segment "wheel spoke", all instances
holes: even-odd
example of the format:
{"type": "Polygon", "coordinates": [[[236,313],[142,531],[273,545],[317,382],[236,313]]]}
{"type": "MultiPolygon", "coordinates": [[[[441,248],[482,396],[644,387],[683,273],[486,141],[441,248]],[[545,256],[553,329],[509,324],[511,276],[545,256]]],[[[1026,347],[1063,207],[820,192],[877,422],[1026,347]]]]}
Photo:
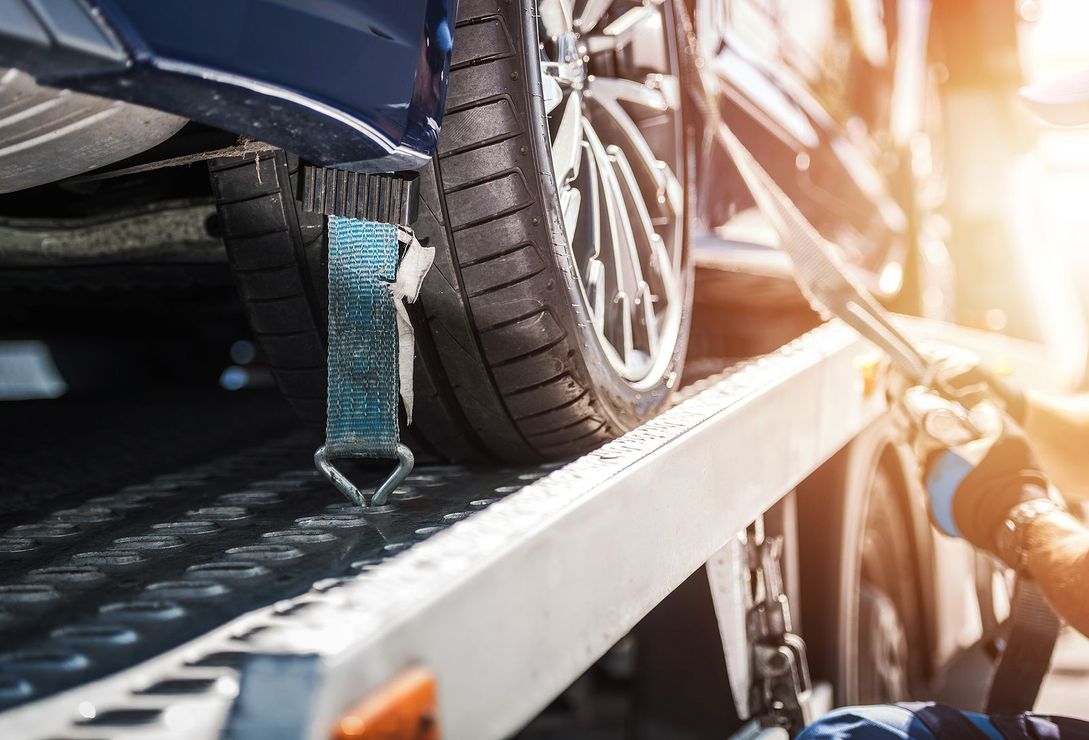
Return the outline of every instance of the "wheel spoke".
{"type": "Polygon", "coordinates": [[[588,49],[593,53],[619,50],[630,44],[640,32],[644,24],[657,24],[659,33],[661,24],[661,10],[652,4],[635,7],[627,11],[601,29],[601,33],[590,36],[586,38],[588,49]]]}
{"type": "Polygon", "coordinates": [[[594,29],[611,6],[614,0],[583,0],[581,10],[575,14],[575,24],[577,28],[581,33],[585,34],[594,29]]]}
{"type": "Polygon", "coordinates": [[[630,309],[642,330],[633,340],[647,349],[649,356],[654,356],[658,346],[658,330],[655,304],[659,299],[664,289],[654,268],[653,244],[660,240],[655,232],[641,195],[634,175],[624,153],[619,147],[611,146],[606,150],[613,159],[618,178],[619,189],[623,195],[629,257],[634,267],[633,272],[638,284],[630,309]],[[644,277],[648,270],[655,283],[653,290],[644,277]],[[647,271],[642,268],[646,265],[647,271]]]}
{"type": "Polygon", "coordinates": [[[679,288],[678,283],[677,266],[671,258],[661,237],[655,234],[652,243],[652,253],[653,257],[652,268],[659,275],[664,291],[664,296],[658,295],[664,306],[676,305],[679,300],[678,292],[679,288]]]}
{"type": "Polygon", "coordinates": [[[550,115],[563,100],[563,90],[556,78],[547,74],[542,76],[542,89],[545,105],[545,113],[550,115]]]}
{"type": "Polygon", "coordinates": [[[661,243],[661,239],[656,233],[645,203],[641,196],[637,181],[623,150],[615,146],[611,146],[606,150],[615,162],[621,188],[626,205],[625,211],[628,217],[632,237],[628,244],[632,251],[631,258],[638,267],[637,273],[643,286],[648,284],[643,279],[644,272],[641,265],[646,265],[655,283],[652,294],[648,297],[659,298],[666,287],[658,282],[662,277],[655,268],[654,246],[661,243]],[[636,223],[631,224],[632,215],[636,223]]]}
{"type": "Polygon", "coordinates": [[[642,265],[645,260],[644,255],[649,258],[651,237],[654,231],[642,199],[639,194],[638,186],[623,150],[614,145],[606,149],[610,158],[616,178],[617,191],[620,195],[627,246],[630,260],[634,266],[633,272],[638,283],[643,283],[642,265]],[[632,223],[633,214],[639,227],[632,223]]]}
{"type": "Polygon", "coordinates": [[[582,140],[583,118],[581,110],[581,95],[576,91],[572,91],[569,95],[552,144],[552,154],[556,186],[562,190],[563,186],[572,179],[578,176],[582,155],[582,140]]]}
{"type": "MultiPolygon", "coordinates": [[[[582,145],[584,150],[589,150],[590,155],[587,168],[590,195],[591,194],[589,207],[590,223],[591,252],[594,260],[600,257],[602,233],[601,214],[600,180],[597,161],[588,139],[584,138],[582,145]]],[[[588,128],[585,120],[582,128],[588,128]]]]}
{"type": "Polygon", "coordinates": [[[661,94],[669,110],[679,110],[681,103],[679,81],[676,75],[654,74],[647,78],[646,85],[655,87],[661,94]]]}
{"type": "Polygon", "coordinates": [[[624,196],[615,170],[616,160],[610,151],[605,149],[593,128],[586,125],[586,136],[598,166],[598,171],[605,203],[605,213],[617,272],[618,294],[634,297],[642,279],[634,243],[634,238],[626,209],[624,196]]]}
{"type": "Polygon", "coordinates": [[[612,294],[605,297],[605,317],[602,328],[603,335],[618,354],[625,373],[630,372],[628,365],[633,345],[633,336],[629,296],[634,297],[638,285],[633,272],[627,240],[629,235],[624,227],[623,201],[613,168],[613,162],[591,126],[587,123],[585,127],[586,138],[596,165],[603,204],[605,233],[611,253],[607,255],[613,278],[612,294]]]}
{"type": "Polygon", "coordinates": [[[561,211],[565,228],[565,232],[570,242],[574,237],[575,229],[578,223],[581,209],[582,196],[580,191],[574,187],[570,187],[561,193],[560,198],[561,211]]]}
{"type": "Polygon", "coordinates": [[[557,38],[562,34],[573,30],[573,21],[571,0],[540,0],[538,4],[538,11],[542,25],[550,38],[557,38]]]}
{"type": "Polygon", "coordinates": [[[656,296],[652,294],[650,286],[644,281],[640,287],[639,301],[648,343],[648,351],[651,356],[657,355],[659,340],[659,329],[655,302],[656,296]]]}
{"type": "Polygon", "coordinates": [[[602,30],[602,34],[617,39],[618,46],[622,46],[634,35],[641,24],[649,22],[657,22],[660,26],[661,16],[659,9],[653,5],[643,5],[630,9],[607,25],[602,30]]]}
{"type": "Polygon", "coordinates": [[[587,298],[593,324],[598,335],[604,337],[606,333],[607,302],[615,291],[615,272],[608,269],[605,261],[601,260],[603,235],[602,225],[601,180],[599,174],[598,163],[588,138],[582,144],[589,154],[586,165],[587,185],[590,195],[588,211],[590,222],[591,255],[586,264],[586,272],[587,298]],[[610,282],[610,273],[613,278],[610,282]]]}
{"type": "Polygon", "coordinates": [[[613,78],[592,77],[588,83],[588,99],[593,101],[612,121],[617,129],[628,141],[631,153],[637,156],[640,165],[656,183],[660,194],[666,201],[672,213],[679,214],[683,208],[683,189],[675,174],[667,167],[662,167],[647,143],[639,128],[620,104],[622,100],[662,111],[669,110],[665,97],[661,92],[632,81],[613,78]]]}
{"type": "Polygon", "coordinates": [[[613,105],[622,101],[636,104],[656,110],[665,111],[670,109],[669,102],[661,90],[653,89],[647,85],[630,80],[619,78],[594,76],[588,82],[588,87],[595,99],[603,104],[613,105]]]}
{"type": "Polygon", "coordinates": [[[626,293],[619,293],[616,298],[618,305],[622,334],[621,345],[622,349],[621,356],[626,369],[630,373],[631,360],[634,353],[634,332],[631,301],[626,293]]]}
{"type": "Polygon", "coordinates": [[[638,244],[638,237],[633,229],[630,215],[631,199],[622,178],[623,152],[613,145],[605,150],[592,128],[587,127],[587,138],[598,162],[609,228],[609,233],[617,279],[617,291],[614,298],[615,310],[611,313],[620,326],[611,327],[614,346],[619,349],[626,373],[636,375],[641,371],[647,357],[650,344],[639,298],[644,282],[638,244]]]}
{"type": "Polygon", "coordinates": [[[587,270],[587,296],[593,324],[599,333],[604,333],[605,303],[605,295],[606,291],[604,267],[601,261],[595,258],[590,261],[587,270]]]}

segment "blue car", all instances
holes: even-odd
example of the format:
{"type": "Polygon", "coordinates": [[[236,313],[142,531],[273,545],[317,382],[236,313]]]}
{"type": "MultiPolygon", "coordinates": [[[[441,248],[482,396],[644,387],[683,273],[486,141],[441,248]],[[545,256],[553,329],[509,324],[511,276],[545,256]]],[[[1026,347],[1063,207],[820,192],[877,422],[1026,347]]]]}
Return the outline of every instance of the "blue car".
{"type": "Polygon", "coordinates": [[[840,244],[863,277],[890,299],[900,295],[929,193],[941,170],[927,159],[928,107],[933,104],[928,2],[864,1],[656,0],[0,0],[0,272],[35,265],[35,280],[95,280],[76,268],[109,266],[113,284],[138,281],[149,261],[185,271],[198,262],[229,265],[256,340],[281,389],[305,422],[320,430],[325,412],[326,219],[335,212],[410,225],[438,254],[412,313],[418,344],[414,422],[404,434],[421,455],[438,459],[528,461],[574,455],[630,429],[665,408],[680,380],[692,322],[697,262],[703,286],[739,305],[736,315],[703,316],[709,335],[757,322],[769,303],[802,312],[785,263],[730,162],[707,135],[692,99],[683,17],[694,21],[699,51],[727,120],[816,225],[840,244]]]}

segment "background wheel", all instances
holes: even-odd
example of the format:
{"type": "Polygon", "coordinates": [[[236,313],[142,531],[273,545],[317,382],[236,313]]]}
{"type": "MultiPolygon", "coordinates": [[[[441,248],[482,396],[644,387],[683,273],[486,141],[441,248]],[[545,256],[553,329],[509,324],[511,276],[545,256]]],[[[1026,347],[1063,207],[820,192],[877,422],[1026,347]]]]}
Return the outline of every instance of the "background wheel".
{"type": "Polygon", "coordinates": [[[925,683],[927,642],[913,519],[907,510],[908,502],[891,421],[882,418],[825,464],[798,488],[798,517],[807,524],[799,529],[802,634],[807,643],[813,677],[833,682],[837,705],[884,703],[909,699],[925,683]]]}
{"type": "MultiPolygon", "coordinates": [[[[410,442],[421,452],[454,459],[534,460],[578,454],[644,421],[663,408],[679,375],[687,341],[693,274],[687,251],[687,151],[680,91],[680,52],[671,2],[647,5],[617,0],[524,0],[506,4],[461,0],[438,157],[421,174],[421,207],[415,233],[438,252],[412,315],[418,340],[416,411],[410,442]]],[[[293,159],[281,153],[258,161],[218,160],[210,168],[227,247],[252,327],[286,396],[309,425],[320,430],[324,423],[325,372],[325,218],[299,211],[293,159]]]]}

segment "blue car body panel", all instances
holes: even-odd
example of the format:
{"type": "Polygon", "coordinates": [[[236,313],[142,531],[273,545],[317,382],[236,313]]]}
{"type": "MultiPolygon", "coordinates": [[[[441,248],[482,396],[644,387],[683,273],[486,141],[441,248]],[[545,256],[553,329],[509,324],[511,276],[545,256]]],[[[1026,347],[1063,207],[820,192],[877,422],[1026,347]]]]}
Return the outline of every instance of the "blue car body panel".
{"type": "Polygon", "coordinates": [[[113,0],[0,0],[0,62],[26,67],[40,82],[151,106],[279,146],[318,164],[372,172],[422,167],[434,152],[443,108],[457,0],[113,0]],[[17,39],[4,5],[31,11],[50,42],[39,54],[26,54],[28,33],[17,39]],[[110,58],[59,26],[79,16],[95,23],[115,54],[110,58]]]}

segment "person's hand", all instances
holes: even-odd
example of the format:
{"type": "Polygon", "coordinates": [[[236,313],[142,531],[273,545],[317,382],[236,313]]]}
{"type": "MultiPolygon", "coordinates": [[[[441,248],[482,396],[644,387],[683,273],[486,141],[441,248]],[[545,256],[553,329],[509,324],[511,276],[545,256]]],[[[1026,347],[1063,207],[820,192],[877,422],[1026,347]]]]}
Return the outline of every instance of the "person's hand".
{"type": "Polygon", "coordinates": [[[1024,424],[1028,406],[1024,389],[1015,382],[986,368],[977,357],[969,353],[960,353],[956,355],[938,359],[934,364],[932,385],[939,393],[970,408],[985,400],[996,402],[1016,424],[1024,424]]]}
{"type": "Polygon", "coordinates": [[[1022,430],[1013,420],[993,407],[989,408],[990,422],[984,425],[988,432],[975,440],[945,449],[930,456],[926,469],[926,488],[930,498],[930,515],[935,525],[949,536],[962,537],[976,547],[996,553],[996,536],[1012,508],[1025,501],[1038,498],[1048,498],[1048,483],[1022,430]]]}

